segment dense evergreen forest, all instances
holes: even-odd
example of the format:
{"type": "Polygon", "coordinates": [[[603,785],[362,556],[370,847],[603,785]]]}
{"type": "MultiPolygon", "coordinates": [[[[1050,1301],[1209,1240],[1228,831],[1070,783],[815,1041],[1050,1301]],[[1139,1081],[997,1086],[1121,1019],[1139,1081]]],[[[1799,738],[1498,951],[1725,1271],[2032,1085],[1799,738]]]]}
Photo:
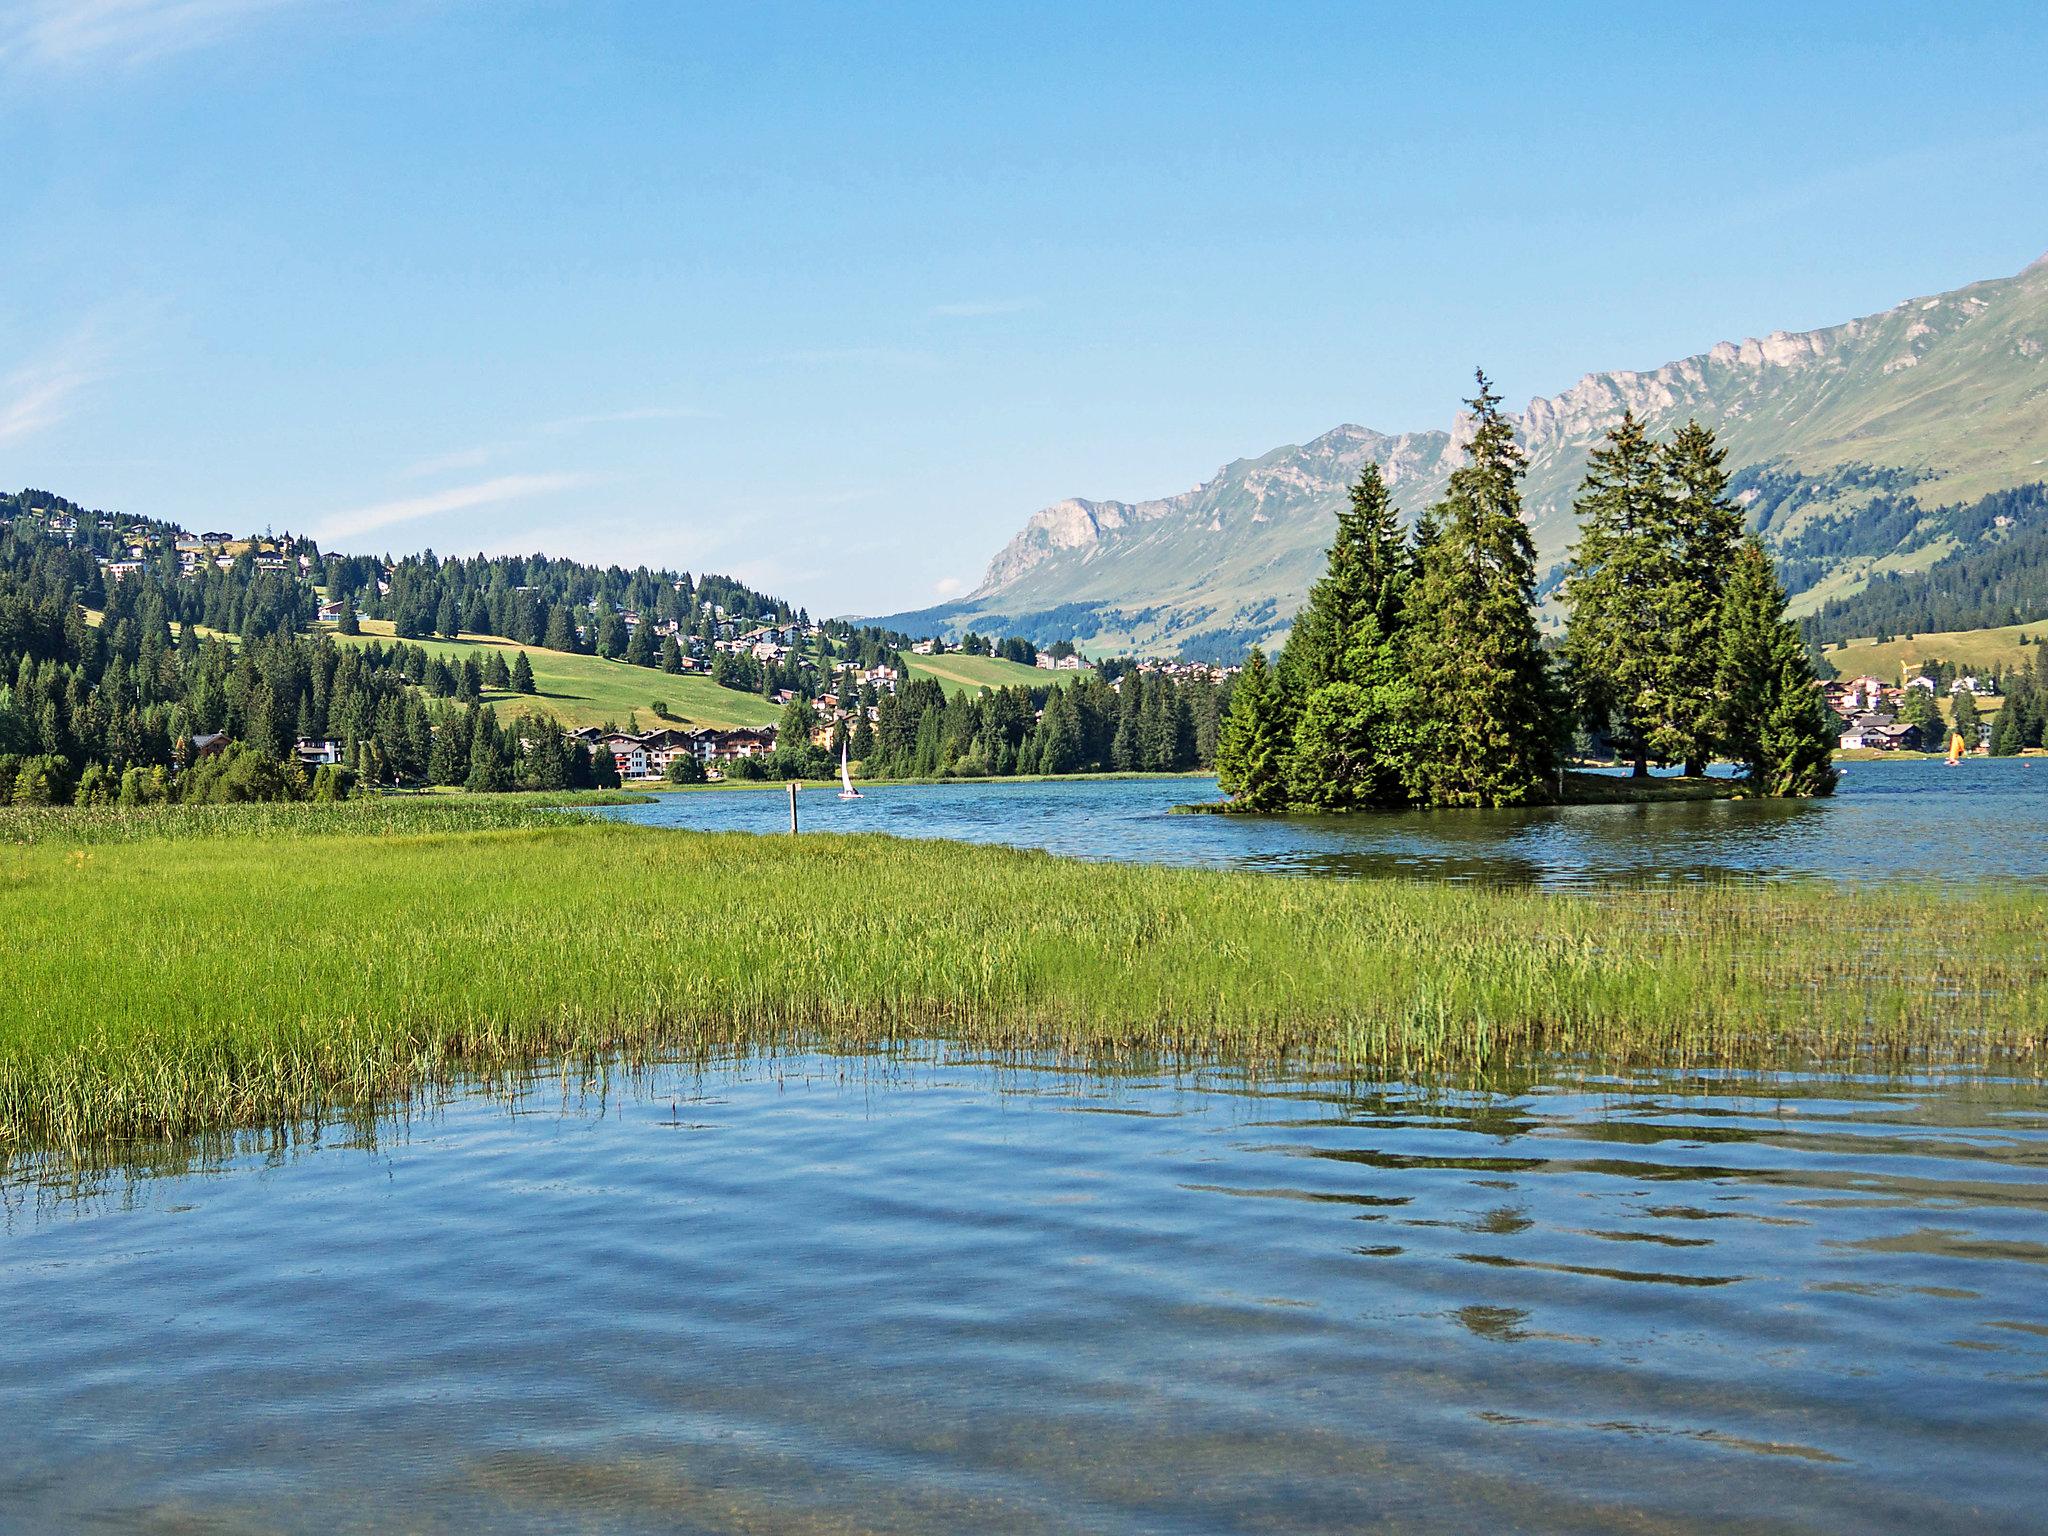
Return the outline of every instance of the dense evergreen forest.
{"type": "MultiPolygon", "coordinates": [[[[1213,765],[1220,714],[1227,704],[1229,684],[1198,674],[1175,678],[1158,671],[1111,667],[1047,689],[1008,688],[947,694],[932,678],[912,678],[895,693],[878,698],[875,722],[855,721],[845,744],[870,777],[966,777],[1124,772],[1182,772],[1213,765]]],[[[840,738],[835,736],[828,755],[835,762],[840,738]]]]}
{"type": "Polygon", "coordinates": [[[1828,603],[1805,623],[1806,634],[1817,642],[1872,635],[1881,637],[2004,626],[2048,617],[2048,483],[2037,483],[1991,494],[1968,506],[1947,510],[1944,525],[1962,546],[1921,572],[1879,574],[1862,592],[1828,603]]]}
{"type": "Polygon", "coordinates": [[[1354,487],[1321,578],[1273,667],[1254,649],[1219,732],[1218,779],[1239,808],[1343,810],[1374,806],[1503,806],[1541,802],[1563,790],[1562,764],[1576,728],[1611,745],[1645,773],[1650,763],[1680,763],[1696,775],[1715,754],[1740,762],[1755,793],[1802,796],[1832,792],[1834,727],[1767,555],[1743,527],[1713,434],[1694,423],[1659,445],[1628,415],[1593,456],[1577,504],[1582,533],[1563,580],[1570,620],[1563,649],[1547,653],[1537,637],[1534,551],[1520,503],[1525,460],[1495,394],[1481,374],[1466,459],[1438,501],[1404,534],[1377,468],[1369,464],[1354,487]]]}

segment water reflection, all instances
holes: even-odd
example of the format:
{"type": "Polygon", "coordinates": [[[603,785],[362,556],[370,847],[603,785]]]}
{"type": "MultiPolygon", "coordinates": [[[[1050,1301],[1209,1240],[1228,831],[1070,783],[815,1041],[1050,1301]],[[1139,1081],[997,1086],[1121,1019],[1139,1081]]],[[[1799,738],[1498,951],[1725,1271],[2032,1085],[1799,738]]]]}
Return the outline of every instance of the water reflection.
{"type": "Polygon", "coordinates": [[[90,1171],[47,1162],[6,1173],[0,1305],[41,1325],[0,1335],[0,1524],[234,1528],[1339,1530],[1378,1520],[1421,1529],[2032,1529],[2044,1493],[2038,1414],[2048,1383],[2048,1092],[1992,1076],[1842,1081],[1747,1073],[1595,1076],[1542,1067],[1486,1083],[1263,1082],[1221,1071],[1134,1078],[940,1055],[789,1059],[654,1071],[611,1091],[561,1078],[302,1137],[240,1138],[90,1171]]]}

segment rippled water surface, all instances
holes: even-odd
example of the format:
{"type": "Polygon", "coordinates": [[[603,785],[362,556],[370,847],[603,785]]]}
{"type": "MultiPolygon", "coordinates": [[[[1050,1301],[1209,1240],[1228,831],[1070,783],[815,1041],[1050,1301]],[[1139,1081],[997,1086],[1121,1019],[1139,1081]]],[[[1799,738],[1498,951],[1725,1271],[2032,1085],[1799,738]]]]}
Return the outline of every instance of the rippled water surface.
{"type": "MultiPolygon", "coordinates": [[[[806,790],[799,803],[805,828],[1012,843],[1085,858],[1153,863],[1221,865],[1299,874],[1395,874],[1491,883],[1583,887],[1623,881],[1685,880],[1727,874],[1855,879],[2009,877],[2048,879],[2048,759],[1969,759],[1952,770],[1936,760],[1848,764],[1837,796],[1825,801],[1730,801],[1487,812],[1385,813],[1331,818],[1170,816],[1174,804],[1218,798],[1213,780],[1079,780],[874,787],[858,802],[842,803],[831,790],[806,790]]],[[[659,825],[773,832],[787,827],[787,806],[778,789],[666,794],[655,804],[615,808],[612,816],[659,825]]]]}
{"type": "Polygon", "coordinates": [[[1647,1076],[1589,1084],[1542,1075],[1487,1091],[1197,1077],[1116,1080],[966,1060],[801,1059],[660,1072],[605,1097],[536,1084],[515,1104],[480,1092],[374,1134],[338,1127],[292,1146],[247,1141],[191,1168],[162,1148],[151,1171],[15,1167],[0,1183],[0,1527],[173,1530],[1086,1531],[1406,1529],[2040,1531],[2048,1489],[2048,1093],[1997,1078],[1898,1083],[1647,1076]]]}

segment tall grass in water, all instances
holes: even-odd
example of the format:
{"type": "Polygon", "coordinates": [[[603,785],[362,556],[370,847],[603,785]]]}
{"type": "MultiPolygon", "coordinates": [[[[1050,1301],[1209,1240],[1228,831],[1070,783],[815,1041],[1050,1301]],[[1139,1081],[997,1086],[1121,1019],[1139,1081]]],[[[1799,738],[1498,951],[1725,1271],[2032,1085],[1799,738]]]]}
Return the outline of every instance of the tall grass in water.
{"type": "Polygon", "coordinates": [[[483,794],[438,792],[364,797],[336,803],[297,802],[32,809],[0,806],[0,844],[75,846],[170,840],[353,835],[383,836],[484,830],[549,825],[559,809],[581,806],[644,803],[653,797],[641,792],[614,790],[483,794]]]}
{"type": "Polygon", "coordinates": [[[1005,849],[864,837],[683,834],[546,814],[539,826],[350,837],[266,824],[261,836],[0,848],[0,914],[10,989],[0,1004],[0,1141],[76,1143],[268,1122],[547,1058],[578,1060],[781,1046],[864,1047],[917,1036],[1085,1058],[1349,1067],[1400,1074],[1485,1067],[1542,1051],[1613,1065],[1825,1065],[1998,1058],[2034,1070],[2048,1025],[2048,904],[2030,890],[1705,885],[1601,899],[1384,881],[1312,882],[1224,872],[1093,865],[1005,849]]]}

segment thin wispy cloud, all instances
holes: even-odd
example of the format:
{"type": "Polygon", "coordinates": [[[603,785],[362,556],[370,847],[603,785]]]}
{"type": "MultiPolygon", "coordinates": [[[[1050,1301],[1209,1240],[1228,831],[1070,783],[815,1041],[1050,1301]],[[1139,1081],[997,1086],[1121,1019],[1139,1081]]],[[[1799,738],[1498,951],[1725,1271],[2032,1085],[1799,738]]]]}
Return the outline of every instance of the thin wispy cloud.
{"type": "Polygon", "coordinates": [[[718,412],[687,406],[650,405],[605,412],[582,414],[563,418],[544,424],[542,430],[552,433],[571,431],[591,426],[650,422],[723,419],[718,412]]]}
{"type": "Polygon", "coordinates": [[[591,476],[555,473],[506,475],[421,496],[388,501],[335,513],[314,523],[313,534],[324,544],[354,538],[392,526],[455,512],[471,510],[572,489],[588,484],[591,476]]]}
{"type": "Polygon", "coordinates": [[[405,479],[419,479],[460,470],[472,470],[481,468],[500,452],[492,447],[480,446],[433,456],[408,465],[398,471],[399,477],[405,479]]]}
{"type": "Polygon", "coordinates": [[[82,390],[103,376],[107,367],[107,350],[98,325],[89,322],[48,352],[0,377],[0,445],[25,440],[61,423],[70,415],[82,390]]]}
{"type": "Polygon", "coordinates": [[[940,579],[933,584],[932,590],[935,595],[943,599],[955,597],[965,592],[968,588],[968,583],[962,578],[949,576],[940,579]]]}
{"type": "Polygon", "coordinates": [[[1036,300],[1012,299],[949,302],[935,305],[928,311],[931,318],[980,318],[1016,314],[1035,307],[1036,300]]]}
{"type": "Polygon", "coordinates": [[[74,69],[86,66],[130,65],[219,41],[239,27],[265,15],[306,7],[320,0],[14,0],[0,20],[0,61],[25,67],[74,69]]]}

